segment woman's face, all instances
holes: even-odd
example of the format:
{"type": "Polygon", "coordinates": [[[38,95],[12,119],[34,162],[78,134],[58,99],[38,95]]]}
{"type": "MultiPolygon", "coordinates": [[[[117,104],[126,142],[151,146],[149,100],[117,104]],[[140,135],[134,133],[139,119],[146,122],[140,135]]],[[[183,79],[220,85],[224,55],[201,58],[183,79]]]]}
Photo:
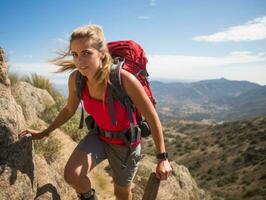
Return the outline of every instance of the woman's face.
{"type": "Polygon", "coordinates": [[[78,38],[80,39],[75,39],[70,43],[71,54],[73,58],[74,65],[75,65],[82,75],[90,77],[93,77],[94,75],[101,66],[102,68],[102,62],[103,54],[93,47],[90,40],[86,38],[78,38]]]}

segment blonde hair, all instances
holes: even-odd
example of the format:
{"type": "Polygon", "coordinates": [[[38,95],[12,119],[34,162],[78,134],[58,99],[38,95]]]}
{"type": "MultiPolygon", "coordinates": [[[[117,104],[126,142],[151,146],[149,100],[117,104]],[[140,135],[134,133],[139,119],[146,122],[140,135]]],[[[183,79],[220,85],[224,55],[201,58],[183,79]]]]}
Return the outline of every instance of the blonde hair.
{"type": "Polygon", "coordinates": [[[94,25],[87,25],[76,28],[72,33],[70,37],[69,43],[69,47],[64,51],[58,51],[59,57],[54,59],[55,60],[49,61],[53,64],[60,66],[60,68],[57,72],[62,72],[70,70],[75,70],[76,68],[72,60],[66,60],[66,56],[70,56],[70,45],[73,40],[82,38],[86,38],[92,41],[92,46],[100,52],[102,52],[104,56],[102,60],[102,67],[95,73],[94,78],[96,81],[96,85],[100,87],[106,87],[108,82],[109,82],[109,76],[111,69],[111,65],[113,61],[108,49],[106,41],[104,36],[103,29],[98,25],[92,24],[94,25]]]}

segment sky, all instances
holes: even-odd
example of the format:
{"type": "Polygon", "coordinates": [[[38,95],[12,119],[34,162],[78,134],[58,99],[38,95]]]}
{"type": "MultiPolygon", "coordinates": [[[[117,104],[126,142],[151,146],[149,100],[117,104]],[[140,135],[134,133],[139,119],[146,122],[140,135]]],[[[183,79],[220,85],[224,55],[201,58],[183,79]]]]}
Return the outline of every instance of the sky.
{"type": "Polygon", "coordinates": [[[97,24],[103,27],[107,41],[132,39],[139,43],[144,49],[149,61],[147,66],[151,80],[176,81],[193,81],[224,78],[231,80],[246,80],[266,86],[266,0],[225,0],[221,1],[205,0],[133,0],[100,0],[96,1],[88,0],[29,0],[25,1],[19,0],[1,0],[0,25],[0,46],[5,49],[11,73],[26,74],[35,73],[46,76],[58,84],[67,84],[68,74],[55,74],[56,66],[50,65],[47,61],[57,56],[56,51],[67,47],[70,34],[77,27],[88,24],[97,24]]]}

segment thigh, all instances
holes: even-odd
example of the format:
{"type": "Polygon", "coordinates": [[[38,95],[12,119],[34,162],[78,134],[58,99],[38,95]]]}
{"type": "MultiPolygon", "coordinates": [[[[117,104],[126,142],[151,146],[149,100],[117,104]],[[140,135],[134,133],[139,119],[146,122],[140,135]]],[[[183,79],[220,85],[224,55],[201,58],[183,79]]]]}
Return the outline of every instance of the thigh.
{"type": "Polygon", "coordinates": [[[103,142],[99,140],[98,136],[95,134],[89,134],[83,138],[72,153],[66,165],[66,170],[74,172],[78,174],[79,175],[85,175],[89,172],[98,164],[103,161],[106,157],[105,151],[103,146],[103,142]]]}
{"type": "Polygon", "coordinates": [[[125,160],[128,155],[128,148],[127,146],[123,146],[106,144],[105,146],[105,150],[107,155],[108,160],[112,170],[112,175],[114,182],[116,186],[124,187],[125,188],[130,185],[130,184],[133,180],[138,168],[138,164],[141,157],[141,144],[140,144],[134,149],[133,150],[128,158],[125,169],[123,166],[122,166],[125,160]]]}
{"type": "Polygon", "coordinates": [[[65,175],[72,176],[72,175],[77,176],[86,176],[88,172],[92,170],[96,165],[96,161],[92,158],[91,154],[88,154],[82,150],[76,148],[72,153],[67,162],[65,168],[65,175]]]}

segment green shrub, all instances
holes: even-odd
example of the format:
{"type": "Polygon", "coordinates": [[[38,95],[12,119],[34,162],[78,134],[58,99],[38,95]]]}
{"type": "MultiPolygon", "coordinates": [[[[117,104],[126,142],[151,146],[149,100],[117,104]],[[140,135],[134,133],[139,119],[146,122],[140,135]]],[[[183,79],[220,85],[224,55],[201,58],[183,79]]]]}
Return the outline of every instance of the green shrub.
{"type": "Polygon", "coordinates": [[[32,76],[25,76],[21,78],[21,81],[24,81],[29,83],[35,87],[42,89],[43,89],[47,90],[49,94],[53,97],[58,96],[60,94],[54,87],[50,80],[43,76],[38,75],[35,73],[33,74],[30,75],[32,76]]]}
{"type": "Polygon", "coordinates": [[[8,75],[9,80],[10,78],[11,85],[15,85],[20,79],[17,73],[9,72],[8,75]]]}
{"type": "Polygon", "coordinates": [[[262,190],[258,187],[251,187],[247,189],[247,190],[243,195],[244,198],[247,198],[257,196],[255,195],[260,195],[261,192],[262,194],[262,190]]]}
{"type": "Polygon", "coordinates": [[[48,164],[52,163],[53,162],[59,157],[60,157],[59,152],[62,145],[60,140],[56,138],[52,137],[50,137],[45,140],[35,140],[33,141],[34,147],[36,153],[41,155],[44,157],[48,164]]]}
{"type": "Polygon", "coordinates": [[[61,127],[64,132],[70,136],[73,140],[77,142],[81,140],[87,133],[88,131],[85,124],[83,129],[78,129],[80,121],[80,112],[76,112],[76,114],[61,127]]]}

